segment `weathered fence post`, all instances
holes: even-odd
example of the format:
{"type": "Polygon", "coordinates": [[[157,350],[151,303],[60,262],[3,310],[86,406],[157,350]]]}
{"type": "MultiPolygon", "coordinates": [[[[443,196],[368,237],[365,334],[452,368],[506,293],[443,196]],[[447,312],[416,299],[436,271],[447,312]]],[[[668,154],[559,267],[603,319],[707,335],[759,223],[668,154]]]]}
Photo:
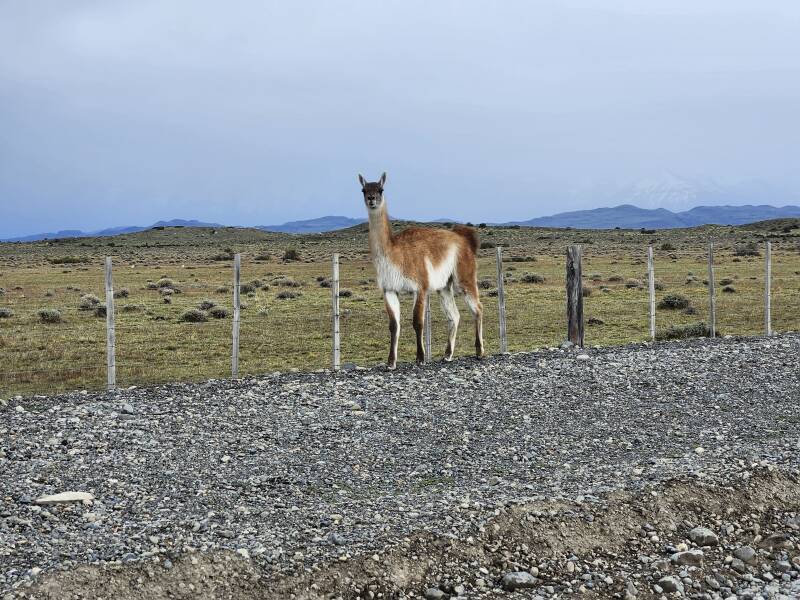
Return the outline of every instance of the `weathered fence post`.
{"type": "Polygon", "coordinates": [[[337,371],[340,367],[340,310],[339,287],[340,283],[339,278],[339,254],[334,254],[332,260],[332,276],[331,283],[332,305],[332,333],[333,337],[332,354],[332,368],[337,371]]]}
{"type": "Polygon", "coordinates": [[[507,340],[506,314],[504,284],[504,279],[502,257],[502,247],[497,245],[496,250],[497,284],[498,296],[499,326],[499,335],[500,353],[505,353],[508,351],[507,340]]]}
{"type": "Polygon", "coordinates": [[[582,247],[578,245],[570,245],[567,250],[566,275],[567,309],[568,333],[568,340],[577,346],[584,347],[584,325],[582,279],[582,247]]]}
{"type": "Polygon", "coordinates": [[[716,296],[714,270],[713,247],[713,242],[710,241],[708,248],[708,278],[709,302],[710,338],[716,338],[716,296]]]}
{"type": "Polygon", "coordinates": [[[650,334],[651,340],[655,341],[656,337],[656,317],[655,286],[654,268],[653,247],[649,245],[648,250],[648,263],[647,261],[648,275],[649,301],[649,316],[650,334]]]}
{"type": "Polygon", "coordinates": [[[772,269],[771,246],[771,241],[766,241],[765,262],[765,331],[767,336],[772,336],[771,317],[771,287],[772,269]]]}
{"type": "Polygon", "coordinates": [[[232,378],[238,377],[239,363],[240,316],[240,282],[241,256],[238,252],[234,257],[233,290],[233,308],[232,353],[232,378]]]}
{"type": "Polygon", "coordinates": [[[115,340],[115,320],[114,297],[112,270],[112,261],[111,257],[105,257],[105,284],[106,306],[106,318],[107,366],[107,386],[108,390],[114,390],[116,386],[115,340]]]}
{"type": "Polygon", "coordinates": [[[431,294],[427,294],[425,302],[424,323],[424,335],[425,357],[425,362],[430,362],[431,358],[432,334],[431,312],[430,303],[431,294]]]}

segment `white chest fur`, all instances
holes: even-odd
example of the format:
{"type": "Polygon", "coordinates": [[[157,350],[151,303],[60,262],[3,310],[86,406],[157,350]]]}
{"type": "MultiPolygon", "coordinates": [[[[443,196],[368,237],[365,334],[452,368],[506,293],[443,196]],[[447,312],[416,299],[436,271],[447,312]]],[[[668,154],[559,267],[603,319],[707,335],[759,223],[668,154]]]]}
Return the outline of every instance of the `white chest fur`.
{"type": "Polygon", "coordinates": [[[392,291],[400,293],[409,293],[418,291],[418,285],[412,280],[405,276],[402,272],[389,258],[382,254],[379,254],[374,257],[373,262],[375,266],[377,277],[377,283],[379,288],[386,291],[392,291]]]}

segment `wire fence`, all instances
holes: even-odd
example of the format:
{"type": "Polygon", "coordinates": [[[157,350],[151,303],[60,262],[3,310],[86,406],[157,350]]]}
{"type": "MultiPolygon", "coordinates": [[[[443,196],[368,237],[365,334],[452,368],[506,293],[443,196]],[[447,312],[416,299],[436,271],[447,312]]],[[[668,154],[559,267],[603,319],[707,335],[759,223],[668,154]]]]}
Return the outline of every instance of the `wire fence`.
{"type": "MultiPolygon", "coordinates": [[[[148,266],[119,264],[113,269],[114,319],[107,319],[103,269],[55,272],[43,283],[4,287],[0,302],[0,397],[80,389],[102,389],[108,385],[108,351],[114,355],[114,381],[118,387],[232,377],[233,269],[228,265],[148,266]],[[114,344],[109,351],[108,324],[113,324],[114,344]]],[[[278,371],[323,369],[352,364],[368,367],[385,362],[388,352],[388,323],[369,262],[341,262],[338,305],[331,302],[332,265],[317,262],[290,266],[248,263],[241,266],[241,305],[238,344],[238,377],[278,371]],[[338,337],[339,363],[335,365],[332,351],[338,337]],[[334,311],[339,315],[338,336],[333,325],[334,311]]],[[[512,352],[559,346],[567,337],[564,255],[501,258],[483,257],[479,265],[479,284],[484,312],[484,340],[487,354],[497,354],[502,346],[497,272],[503,273],[507,349],[512,352]]],[[[795,329],[800,325],[800,257],[795,250],[772,251],[769,305],[766,300],[767,252],[763,249],[754,256],[735,257],[719,250],[715,258],[716,334],[759,335],[766,332],[765,308],[770,307],[770,328],[777,333],[795,329]]],[[[647,248],[637,255],[610,258],[599,253],[583,257],[581,283],[586,345],[619,344],[651,340],[647,248]]],[[[702,251],[678,256],[666,251],[654,252],[654,315],[659,338],[704,335],[711,322],[707,256],[702,251]]],[[[442,357],[447,339],[447,325],[435,294],[431,294],[432,357],[442,357]]],[[[414,359],[416,346],[409,303],[403,302],[399,354],[401,361],[414,359]]],[[[456,347],[458,356],[474,353],[474,329],[470,314],[462,307],[456,347]]]]}

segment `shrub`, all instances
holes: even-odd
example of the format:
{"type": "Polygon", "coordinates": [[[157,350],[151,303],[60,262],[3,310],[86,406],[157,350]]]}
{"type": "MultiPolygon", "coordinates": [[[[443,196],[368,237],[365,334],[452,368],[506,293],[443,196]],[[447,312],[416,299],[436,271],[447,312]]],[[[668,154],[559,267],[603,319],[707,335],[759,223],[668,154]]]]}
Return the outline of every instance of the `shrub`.
{"type": "Polygon", "coordinates": [[[164,296],[163,299],[163,303],[166,304],[171,304],[172,302],[172,297],[170,296],[164,296]]]}
{"type": "Polygon", "coordinates": [[[587,320],[587,324],[591,326],[596,325],[604,325],[605,323],[602,319],[595,317],[591,317],[587,320]]]}
{"type": "Polygon", "coordinates": [[[263,287],[264,287],[264,283],[259,279],[256,279],[250,282],[251,287],[252,285],[255,289],[259,289],[263,287]]]}
{"type": "Polygon", "coordinates": [[[323,277],[322,279],[318,278],[319,286],[319,287],[324,288],[329,288],[331,287],[331,283],[328,279],[323,277]]]}
{"type": "Polygon", "coordinates": [[[127,313],[140,312],[144,310],[144,306],[139,304],[129,304],[121,307],[121,312],[127,313]]]}
{"type": "Polygon", "coordinates": [[[660,309],[674,310],[685,309],[690,306],[690,300],[684,296],[677,294],[670,294],[663,297],[659,302],[657,306],[660,309]]]}
{"type": "Polygon", "coordinates": [[[297,288],[302,286],[302,284],[293,279],[289,277],[283,277],[275,278],[274,283],[277,285],[284,287],[288,287],[297,288]]]}
{"type": "Polygon", "coordinates": [[[623,281],[623,277],[619,275],[613,275],[608,278],[608,282],[614,282],[614,283],[623,281]]]}
{"type": "Polygon", "coordinates": [[[234,259],[234,253],[232,249],[226,248],[221,252],[212,256],[212,260],[217,261],[228,261],[234,259]]]}
{"type": "Polygon", "coordinates": [[[665,285],[661,281],[657,280],[655,281],[654,282],[654,289],[660,291],[664,290],[665,289],[665,285]]]}
{"type": "Polygon", "coordinates": [[[719,285],[724,286],[725,286],[729,285],[733,283],[733,279],[729,278],[723,278],[719,280],[719,285]]]}
{"type": "Polygon", "coordinates": [[[544,283],[545,278],[539,274],[535,273],[526,273],[521,277],[520,281],[524,283],[532,283],[536,284],[540,283],[544,283]]]}
{"type": "Polygon", "coordinates": [[[488,241],[484,241],[480,243],[480,249],[491,249],[496,247],[498,245],[494,242],[488,241]]]}
{"type": "Polygon", "coordinates": [[[288,248],[284,251],[283,260],[286,261],[299,261],[300,257],[299,252],[294,248],[288,248]]]}
{"type": "Polygon", "coordinates": [[[602,274],[598,273],[593,273],[589,275],[589,279],[593,281],[601,281],[602,279],[602,274]]]}
{"type": "Polygon", "coordinates": [[[156,282],[156,286],[159,288],[172,288],[174,287],[174,283],[172,279],[165,277],[160,279],[156,282]]]}
{"type": "Polygon", "coordinates": [[[735,246],[733,252],[734,256],[741,257],[746,257],[751,256],[755,257],[760,256],[760,253],[757,246],[754,242],[749,242],[745,244],[739,244],[735,246]]]}
{"type": "Polygon", "coordinates": [[[251,283],[243,283],[245,284],[240,284],[240,294],[248,294],[255,293],[256,289],[251,283]]]}
{"type": "Polygon", "coordinates": [[[160,288],[159,291],[160,295],[165,296],[170,296],[174,294],[175,290],[171,288],[160,288]]]}
{"type": "Polygon", "coordinates": [[[687,315],[692,315],[697,314],[697,312],[696,308],[692,306],[689,306],[684,309],[683,310],[682,312],[687,315]]]}
{"type": "Polygon", "coordinates": [[[642,287],[642,282],[636,279],[629,279],[625,281],[625,287],[629,289],[639,288],[642,287]]]}
{"type": "Polygon", "coordinates": [[[215,292],[220,294],[229,292],[229,287],[227,286],[220,286],[216,288],[215,292]]]}
{"type": "Polygon", "coordinates": [[[277,294],[276,298],[282,300],[290,299],[294,299],[300,296],[300,293],[286,290],[277,294]]]}
{"type": "Polygon", "coordinates": [[[47,290],[44,295],[46,297],[53,297],[55,294],[56,293],[52,290],[47,290]]]}
{"type": "Polygon", "coordinates": [[[62,316],[59,310],[53,309],[40,309],[37,313],[40,321],[47,324],[60,323],[62,320],[62,316]]]}
{"type": "Polygon", "coordinates": [[[662,244],[661,243],[660,250],[663,251],[668,252],[676,250],[675,249],[675,247],[670,243],[666,242],[662,244]]]}
{"type": "Polygon", "coordinates": [[[488,291],[486,295],[489,297],[497,297],[499,293],[497,289],[492,289],[488,291]]]}
{"type": "Polygon", "coordinates": [[[0,318],[10,318],[14,315],[13,311],[9,308],[5,307],[0,307],[0,318]]]}
{"type": "Polygon", "coordinates": [[[82,311],[88,311],[92,310],[100,303],[100,299],[96,296],[91,294],[85,294],[81,296],[79,302],[78,309],[82,311]]]}
{"type": "Polygon", "coordinates": [[[180,316],[179,320],[182,322],[198,323],[207,321],[207,314],[201,310],[193,308],[186,311],[180,316]]]}
{"type": "Polygon", "coordinates": [[[353,294],[351,290],[347,289],[341,289],[339,292],[339,297],[342,297],[347,298],[352,297],[353,294]]]}
{"type": "Polygon", "coordinates": [[[705,322],[699,322],[687,325],[675,325],[671,326],[667,329],[657,331],[656,340],[662,340],[685,339],[699,337],[709,337],[711,332],[705,322]]]}
{"type": "Polygon", "coordinates": [[[208,299],[202,299],[198,304],[198,308],[202,310],[208,310],[216,306],[217,306],[217,304],[214,300],[208,299]]]}
{"type": "Polygon", "coordinates": [[[61,257],[51,258],[47,260],[52,264],[75,264],[87,262],[89,261],[85,258],[74,256],[64,256],[66,257],[61,257]]]}
{"type": "Polygon", "coordinates": [[[257,254],[254,258],[255,261],[269,261],[271,257],[270,254],[266,253],[259,253],[261,254],[257,254]]]}
{"type": "Polygon", "coordinates": [[[94,315],[97,317],[106,317],[107,315],[107,309],[105,304],[98,304],[94,309],[94,315]]]}
{"type": "Polygon", "coordinates": [[[269,312],[267,308],[265,307],[261,307],[257,312],[258,315],[260,316],[264,316],[264,317],[268,316],[269,312]]]}
{"type": "Polygon", "coordinates": [[[224,308],[220,306],[214,306],[210,308],[209,313],[210,316],[216,319],[223,319],[228,317],[228,311],[224,308]]]}
{"type": "Polygon", "coordinates": [[[736,293],[736,290],[734,286],[730,285],[727,285],[722,288],[722,292],[725,293],[730,293],[728,294],[736,293]]]}
{"type": "Polygon", "coordinates": [[[481,279],[478,283],[478,287],[481,289],[490,289],[494,287],[494,283],[492,280],[488,279],[481,279]]]}
{"type": "Polygon", "coordinates": [[[0,296],[3,296],[6,292],[5,288],[0,287],[0,296]]]}
{"type": "Polygon", "coordinates": [[[582,287],[582,296],[584,297],[588,297],[590,296],[592,292],[592,288],[590,287],[582,287]]]}
{"type": "Polygon", "coordinates": [[[122,288],[120,289],[115,291],[113,295],[114,298],[125,298],[129,297],[129,292],[128,288],[122,288]]]}

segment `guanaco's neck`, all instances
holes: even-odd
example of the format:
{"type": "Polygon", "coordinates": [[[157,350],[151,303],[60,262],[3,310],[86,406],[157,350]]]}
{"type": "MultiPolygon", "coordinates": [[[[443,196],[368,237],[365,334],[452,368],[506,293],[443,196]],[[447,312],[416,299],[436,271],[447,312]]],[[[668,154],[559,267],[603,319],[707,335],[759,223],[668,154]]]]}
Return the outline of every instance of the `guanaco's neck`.
{"type": "Polygon", "coordinates": [[[384,200],[379,211],[369,211],[369,233],[370,247],[373,257],[379,256],[387,254],[388,250],[392,243],[392,234],[385,202],[384,200]]]}

